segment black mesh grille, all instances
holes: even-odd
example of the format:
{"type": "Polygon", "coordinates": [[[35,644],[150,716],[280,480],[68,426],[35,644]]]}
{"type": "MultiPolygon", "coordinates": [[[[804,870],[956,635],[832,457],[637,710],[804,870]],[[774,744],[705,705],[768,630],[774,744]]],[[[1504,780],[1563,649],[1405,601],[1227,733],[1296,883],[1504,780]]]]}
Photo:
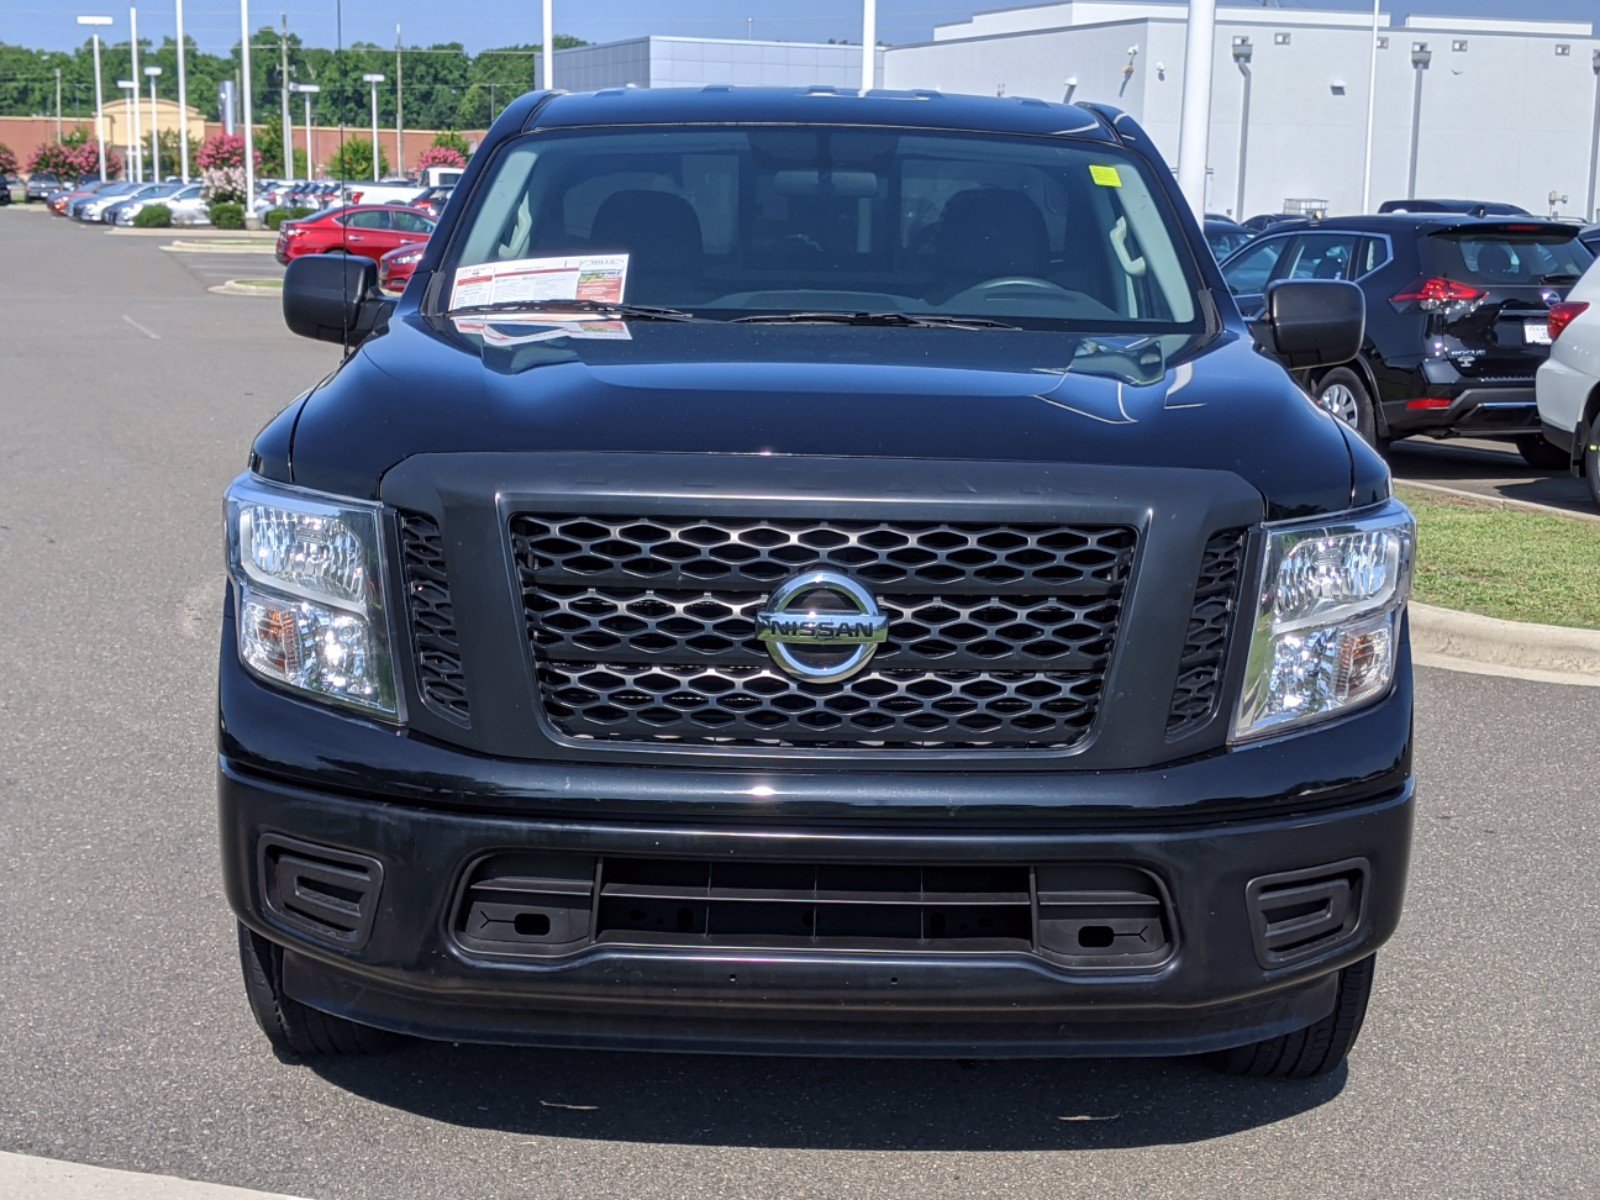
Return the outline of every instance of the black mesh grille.
{"type": "Polygon", "coordinates": [[[1168,737],[1179,737],[1208,723],[1216,712],[1233,614],[1237,606],[1246,535],[1244,530],[1226,530],[1213,536],[1206,546],[1167,724],[1168,737]]]}
{"type": "Polygon", "coordinates": [[[419,513],[400,511],[398,519],[409,619],[417,667],[418,687],[424,703],[439,714],[466,726],[471,721],[439,525],[432,517],[419,513]]]}
{"type": "Polygon", "coordinates": [[[1070,746],[1083,737],[1092,723],[1101,688],[1099,675],[1004,671],[869,671],[835,684],[809,684],[769,667],[623,666],[544,663],[539,670],[546,711],[560,727],[626,740],[716,741],[735,733],[746,744],[807,745],[869,744],[898,750],[933,744],[1070,746]]]}
{"type": "Polygon", "coordinates": [[[1133,528],[864,521],[522,516],[511,521],[513,545],[546,713],[561,733],[574,737],[626,741],[826,747],[853,744],[895,748],[1069,748],[1092,728],[1137,540],[1133,528]],[[776,583],[812,568],[842,571],[874,589],[889,621],[888,640],[861,675],[830,683],[803,682],[778,670],[755,635],[754,618],[776,583]]]}

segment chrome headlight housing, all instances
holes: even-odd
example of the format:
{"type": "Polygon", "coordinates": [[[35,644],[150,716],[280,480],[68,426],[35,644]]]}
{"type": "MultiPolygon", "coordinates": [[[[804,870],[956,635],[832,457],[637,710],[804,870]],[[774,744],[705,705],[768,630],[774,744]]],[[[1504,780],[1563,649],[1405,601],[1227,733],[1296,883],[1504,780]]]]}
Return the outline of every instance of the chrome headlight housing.
{"type": "Polygon", "coordinates": [[[1393,681],[1398,657],[1400,624],[1410,592],[1416,539],[1414,518],[1401,502],[1392,499],[1380,507],[1337,519],[1268,527],[1245,676],[1231,736],[1234,741],[1270,735],[1338,716],[1384,695],[1393,681]]]}
{"type": "Polygon", "coordinates": [[[401,719],[392,654],[393,639],[384,600],[384,554],[379,505],[270,483],[248,473],[235,480],[225,495],[225,520],[229,574],[233,585],[239,656],[248,670],[271,682],[384,719],[401,719]]]}

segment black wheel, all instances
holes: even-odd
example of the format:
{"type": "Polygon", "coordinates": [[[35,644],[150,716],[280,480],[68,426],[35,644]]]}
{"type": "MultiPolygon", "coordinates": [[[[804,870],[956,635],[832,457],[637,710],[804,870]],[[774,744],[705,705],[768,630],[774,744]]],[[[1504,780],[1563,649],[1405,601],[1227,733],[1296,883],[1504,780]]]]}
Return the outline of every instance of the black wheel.
{"type": "Polygon", "coordinates": [[[1226,1074],[1263,1078],[1310,1078],[1329,1074],[1343,1062],[1359,1036],[1372,988],[1375,957],[1370,957],[1341,971],[1334,1008],[1328,1016],[1304,1029],[1213,1055],[1212,1064],[1226,1074]]]}
{"type": "Polygon", "coordinates": [[[1592,499],[1600,506],[1600,414],[1598,414],[1587,432],[1582,448],[1581,458],[1585,476],[1592,499]]]}
{"type": "Polygon", "coordinates": [[[246,993],[254,1018],[276,1051],[292,1057],[371,1054],[389,1049],[403,1041],[399,1036],[315,1010],[284,994],[282,987],[282,949],[242,926],[238,925],[238,940],[246,993]]]}
{"type": "Polygon", "coordinates": [[[1353,428],[1366,441],[1375,447],[1379,445],[1374,405],[1366,384],[1356,372],[1347,368],[1335,368],[1318,381],[1312,394],[1315,403],[1353,428]]]}
{"type": "Polygon", "coordinates": [[[1567,451],[1563,450],[1539,435],[1532,435],[1517,438],[1515,443],[1517,450],[1529,466],[1539,471],[1565,471],[1571,464],[1571,459],[1567,451]]]}

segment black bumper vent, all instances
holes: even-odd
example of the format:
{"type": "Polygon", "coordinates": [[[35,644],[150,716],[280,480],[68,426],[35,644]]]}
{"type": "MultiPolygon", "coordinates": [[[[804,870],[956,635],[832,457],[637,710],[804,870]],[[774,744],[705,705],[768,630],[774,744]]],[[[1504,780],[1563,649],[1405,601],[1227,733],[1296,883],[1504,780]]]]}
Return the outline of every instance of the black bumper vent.
{"type": "Polygon", "coordinates": [[[263,836],[258,843],[259,882],[265,909],[283,923],[325,941],[353,949],[364,945],[370,933],[382,884],[382,866],[376,859],[272,834],[263,836]]]}
{"type": "Polygon", "coordinates": [[[1208,724],[1216,714],[1227,657],[1229,637],[1238,604],[1246,538],[1245,530],[1227,530],[1211,537],[1206,546],[1167,722],[1168,738],[1182,737],[1208,724]]]}
{"type": "Polygon", "coordinates": [[[490,956],[559,957],[595,944],[688,948],[967,953],[1026,953],[1072,968],[1140,969],[1160,965],[1173,948],[1170,906],[1154,879],[1137,868],[1101,864],[971,865],[816,863],[505,854],[481,862],[468,874],[452,917],[455,939],[468,952],[490,956]]]}
{"type": "Polygon", "coordinates": [[[1247,897],[1258,960],[1266,967],[1286,966],[1322,954],[1355,937],[1363,916],[1368,864],[1363,858],[1313,868],[1261,877],[1247,885],[1247,897]]]}
{"type": "Polygon", "coordinates": [[[439,524],[435,519],[419,512],[399,511],[398,520],[409,619],[416,663],[418,688],[423,702],[438,714],[462,726],[470,726],[470,711],[439,524]]]}
{"type": "Polygon", "coordinates": [[[580,517],[521,513],[510,520],[512,543],[545,714],[560,733],[575,740],[763,747],[925,749],[1071,749],[1092,730],[1130,579],[1138,534],[1131,527],[800,519],[580,517]],[[838,569],[874,589],[889,620],[888,640],[863,674],[833,683],[803,682],[777,670],[755,633],[754,616],[777,582],[810,569],[838,569]]]}

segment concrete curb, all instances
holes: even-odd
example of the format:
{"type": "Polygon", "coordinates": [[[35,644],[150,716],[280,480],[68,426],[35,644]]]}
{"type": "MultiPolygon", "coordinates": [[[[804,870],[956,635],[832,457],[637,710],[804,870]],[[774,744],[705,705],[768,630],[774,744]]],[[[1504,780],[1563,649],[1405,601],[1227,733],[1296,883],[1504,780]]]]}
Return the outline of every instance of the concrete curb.
{"type": "Polygon", "coordinates": [[[140,228],[121,226],[115,226],[106,231],[112,236],[125,237],[177,237],[198,242],[208,240],[248,241],[271,245],[275,244],[276,234],[263,237],[255,236],[245,230],[217,230],[209,226],[192,226],[170,225],[162,228],[140,228]]]}
{"type": "Polygon", "coordinates": [[[145,1174],[0,1151],[0,1193],[22,1200],[293,1200],[289,1197],[222,1185],[194,1182],[171,1176],[145,1174]]]}
{"type": "Polygon", "coordinates": [[[1437,493],[1494,507],[1510,509],[1592,523],[1600,524],[1600,512],[1591,513],[1575,511],[1541,503],[1494,495],[1488,495],[1446,485],[1396,477],[1394,483],[1399,486],[1437,493]]]}
{"type": "Polygon", "coordinates": [[[1438,666],[1458,665],[1463,669],[1544,679],[1557,678],[1564,682],[1600,686],[1600,631],[1515,622],[1412,602],[1410,606],[1410,626],[1413,649],[1419,661],[1438,666]]]}
{"type": "Polygon", "coordinates": [[[263,287],[244,280],[229,280],[221,284],[207,288],[212,293],[222,295],[282,297],[282,287],[263,287]]]}
{"type": "Polygon", "coordinates": [[[180,239],[160,248],[164,251],[178,253],[200,253],[262,255],[273,255],[275,251],[275,243],[251,242],[227,242],[217,241],[210,244],[180,239]]]}

